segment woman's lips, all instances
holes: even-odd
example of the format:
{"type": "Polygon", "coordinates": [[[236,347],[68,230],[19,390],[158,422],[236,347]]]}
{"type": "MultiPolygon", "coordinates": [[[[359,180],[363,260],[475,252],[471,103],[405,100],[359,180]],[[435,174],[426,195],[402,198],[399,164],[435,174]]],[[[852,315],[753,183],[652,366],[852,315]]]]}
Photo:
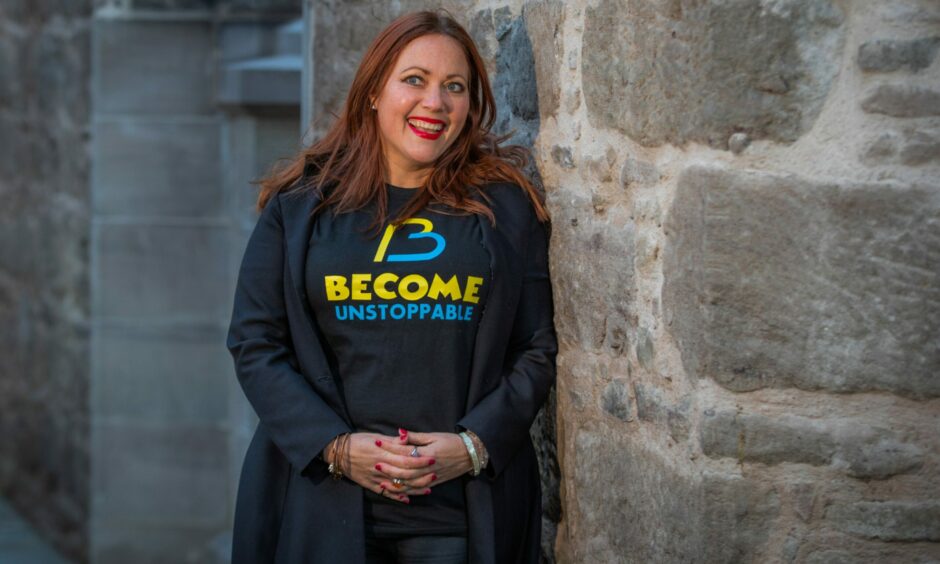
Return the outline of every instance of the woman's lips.
{"type": "Polygon", "coordinates": [[[441,131],[433,133],[422,130],[415,127],[410,123],[406,122],[411,130],[420,137],[431,140],[435,140],[439,138],[443,132],[443,128],[441,131]]]}

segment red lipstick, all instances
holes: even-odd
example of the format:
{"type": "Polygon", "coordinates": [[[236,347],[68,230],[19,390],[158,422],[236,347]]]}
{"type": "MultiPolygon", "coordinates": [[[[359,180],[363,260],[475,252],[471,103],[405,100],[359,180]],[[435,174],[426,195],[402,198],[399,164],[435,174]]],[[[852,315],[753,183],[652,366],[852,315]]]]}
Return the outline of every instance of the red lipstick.
{"type": "MultiPolygon", "coordinates": [[[[409,128],[417,135],[422,138],[433,140],[438,139],[444,131],[443,127],[440,131],[433,133],[419,129],[408,123],[409,128]]],[[[415,116],[409,119],[418,120],[434,124],[445,124],[443,121],[430,118],[420,117],[415,116]]]]}

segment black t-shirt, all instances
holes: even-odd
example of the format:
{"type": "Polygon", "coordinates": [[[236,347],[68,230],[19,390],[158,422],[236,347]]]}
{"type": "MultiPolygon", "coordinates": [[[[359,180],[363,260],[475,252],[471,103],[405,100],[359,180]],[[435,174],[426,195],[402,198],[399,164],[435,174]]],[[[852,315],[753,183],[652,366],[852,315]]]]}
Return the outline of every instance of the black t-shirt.
{"type": "MultiPolygon", "coordinates": [[[[399,428],[421,432],[451,432],[465,410],[474,339],[490,283],[489,254],[483,243],[478,219],[473,215],[444,215],[432,209],[455,210],[433,203],[396,228],[386,222],[378,236],[371,238],[365,230],[373,219],[373,206],[333,217],[331,208],[319,212],[313,228],[306,263],[306,285],[311,307],[336,362],[348,411],[356,430],[397,436],[399,428]]],[[[460,478],[431,486],[431,495],[413,495],[407,505],[365,490],[365,526],[370,533],[379,537],[400,534],[466,534],[466,516],[462,482],[460,478]]],[[[387,184],[389,218],[393,218],[416,192],[387,184]]]]}

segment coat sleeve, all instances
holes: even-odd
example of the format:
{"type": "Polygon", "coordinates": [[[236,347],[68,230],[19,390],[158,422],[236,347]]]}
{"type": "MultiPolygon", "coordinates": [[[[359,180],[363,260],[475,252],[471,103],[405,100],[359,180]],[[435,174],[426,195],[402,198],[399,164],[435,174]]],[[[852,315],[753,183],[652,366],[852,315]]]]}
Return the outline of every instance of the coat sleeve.
{"type": "Polygon", "coordinates": [[[283,225],[279,199],[275,196],[265,206],[250,237],[239,269],[232,316],[226,340],[226,344],[234,360],[236,375],[245,395],[271,439],[295,468],[306,470],[333,437],[350,430],[344,421],[323,399],[299,371],[296,356],[292,347],[285,302],[284,265],[285,258],[283,225]]]}
{"type": "Polygon", "coordinates": [[[489,464],[481,475],[493,480],[529,437],[529,430],[539,410],[545,402],[556,376],[557,341],[553,319],[554,315],[552,291],[548,261],[549,227],[538,220],[532,208],[529,219],[523,286],[515,314],[501,380],[498,385],[457,423],[458,428],[471,430],[480,437],[490,457],[489,464]]]}

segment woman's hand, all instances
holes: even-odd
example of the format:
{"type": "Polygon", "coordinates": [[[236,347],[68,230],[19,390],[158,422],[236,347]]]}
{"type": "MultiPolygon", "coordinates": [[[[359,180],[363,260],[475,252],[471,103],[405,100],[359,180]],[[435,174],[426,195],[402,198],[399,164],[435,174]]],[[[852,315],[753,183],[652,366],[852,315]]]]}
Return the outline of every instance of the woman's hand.
{"type": "Polygon", "coordinates": [[[473,464],[466,447],[460,436],[455,433],[429,433],[409,432],[403,429],[399,429],[398,445],[413,445],[405,447],[410,452],[416,445],[422,458],[430,457],[435,460],[434,471],[436,475],[435,483],[442,483],[460,476],[472,470],[473,464]]]}
{"type": "Polygon", "coordinates": [[[340,469],[347,478],[364,488],[394,500],[404,503],[410,503],[409,495],[426,495],[431,493],[429,485],[438,479],[435,473],[437,463],[433,456],[424,455],[417,457],[410,456],[411,448],[401,443],[398,438],[372,433],[351,433],[343,444],[342,435],[330,442],[324,451],[324,459],[329,463],[333,463],[333,443],[339,441],[336,456],[340,469]],[[394,478],[401,478],[404,484],[400,487],[393,483],[394,478]]]}

